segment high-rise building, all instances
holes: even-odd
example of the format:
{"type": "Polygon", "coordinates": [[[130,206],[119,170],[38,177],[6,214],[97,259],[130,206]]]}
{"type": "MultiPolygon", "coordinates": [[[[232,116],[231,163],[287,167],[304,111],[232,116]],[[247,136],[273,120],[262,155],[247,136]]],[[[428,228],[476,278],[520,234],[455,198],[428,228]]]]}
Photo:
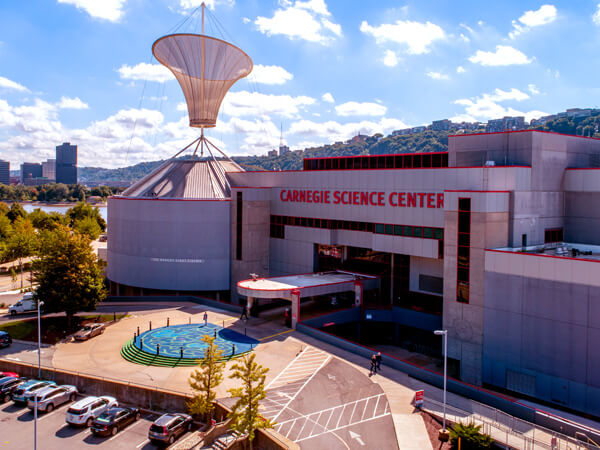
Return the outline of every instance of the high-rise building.
{"type": "Polygon", "coordinates": [[[31,184],[33,179],[38,179],[42,177],[42,165],[38,163],[28,163],[26,162],[21,164],[21,183],[26,184],[31,184]]]}
{"type": "Polygon", "coordinates": [[[47,161],[43,162],[42,163],[42,176],[43,178],[47,178],[49,182],[56,180],[56,160],[54,159],[48,159],[47,161]]]}
{"type": "Polygon", "coordinates": [[[56,147],[56,161],[55,165],[56,169],[56,183],[73,184],[77,184],[77,146],[67,142],[56,147]]]}
{"type": "Polygon", "coordinates": [[[9,185],[10,183],[10,162],[8,161],[0,160],[0,184],[9,185]]]}

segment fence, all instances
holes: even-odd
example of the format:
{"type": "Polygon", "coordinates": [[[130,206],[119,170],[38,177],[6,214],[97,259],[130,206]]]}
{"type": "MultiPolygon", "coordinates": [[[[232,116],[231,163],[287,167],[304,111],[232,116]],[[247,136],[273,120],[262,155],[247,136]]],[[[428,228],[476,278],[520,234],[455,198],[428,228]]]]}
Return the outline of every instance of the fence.
{"type": "MultiPolygon", "coordinates": [[[[468,423],[472,422],[482,427],[481,431],[489,435],[496,441],[518,449],[532,450],[536,449],[563,450],[596,450],[600,448],[591,442],[583,442],[576,439],[517,418],[497,409],[475,402],[471,402],[472,411],[466,411],[446,404],[446,420],[451,423],[468,423]]],[[[442,418],[443,410],[443,403],[425,397],[422,409],[442,418]]]]}

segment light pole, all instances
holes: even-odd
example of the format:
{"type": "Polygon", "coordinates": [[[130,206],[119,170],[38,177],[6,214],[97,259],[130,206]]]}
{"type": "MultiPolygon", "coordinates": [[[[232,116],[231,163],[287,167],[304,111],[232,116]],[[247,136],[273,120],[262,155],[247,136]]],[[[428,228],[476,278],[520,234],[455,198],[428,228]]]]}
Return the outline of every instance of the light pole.
{"type": "MultiPolygon", "coordinates": [[[[41,308],[44,304],[44,302],[38,300],[38,347],[38,379],[41,379],[41,319],[40,321],[41,313],[41,308]]],[[[37,429],[38,397],[36,393],[34,393],[34,450],[38,449],[37,448],[37,429]]]]}
{"type": "Polygon", "coordinates": [[[444,385],[443,392],[443,427],[440,433],[446,435],[447,431],[446,430],[446,402],[447,380],[447,330],[436,330],[433,334],[443,336],[444,342],[444,374],[443,387],[444,385]]]}

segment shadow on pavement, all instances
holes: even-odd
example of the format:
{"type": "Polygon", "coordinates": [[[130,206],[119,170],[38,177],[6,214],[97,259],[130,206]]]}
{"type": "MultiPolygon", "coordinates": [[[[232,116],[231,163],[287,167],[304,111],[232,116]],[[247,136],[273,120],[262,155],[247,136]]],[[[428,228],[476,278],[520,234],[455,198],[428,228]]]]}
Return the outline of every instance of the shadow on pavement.
{"type": "Polygon", "coordinates": [[[55,436],[59,437],[60,438],[68,438],[74,436],[83,432],[88,429],[85,427],[79,427],[71,426],[67,424],[66,424],[58,430],[56,431],[55,436]]]}
{"type": "Polygon", "coordinates": [[[25,405],[18,405],[13,403],[7,405],[3,408],[2,409],[3,412],[12,413],[19,411],[23,411],[26,407],[25,405]]]}

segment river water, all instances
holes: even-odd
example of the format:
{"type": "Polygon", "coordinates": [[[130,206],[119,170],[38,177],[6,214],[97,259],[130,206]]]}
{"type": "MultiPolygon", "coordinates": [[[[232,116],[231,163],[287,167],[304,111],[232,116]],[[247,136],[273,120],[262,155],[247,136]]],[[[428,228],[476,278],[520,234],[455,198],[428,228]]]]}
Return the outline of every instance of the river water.
{"type": "MultiPolygon", "coordinates": [[[[52,205],[36,204],[25,203],[21,205],[28,213],[38,208],[46,212],[58,212],[62,214],[66,213],[67,210],[73,206],[75,206],[75,202],[71,205],[65,206],[56,206],[52,205]]],[[[98,206],[101,216],[107,221],[107,206],[98,206]]]]}

